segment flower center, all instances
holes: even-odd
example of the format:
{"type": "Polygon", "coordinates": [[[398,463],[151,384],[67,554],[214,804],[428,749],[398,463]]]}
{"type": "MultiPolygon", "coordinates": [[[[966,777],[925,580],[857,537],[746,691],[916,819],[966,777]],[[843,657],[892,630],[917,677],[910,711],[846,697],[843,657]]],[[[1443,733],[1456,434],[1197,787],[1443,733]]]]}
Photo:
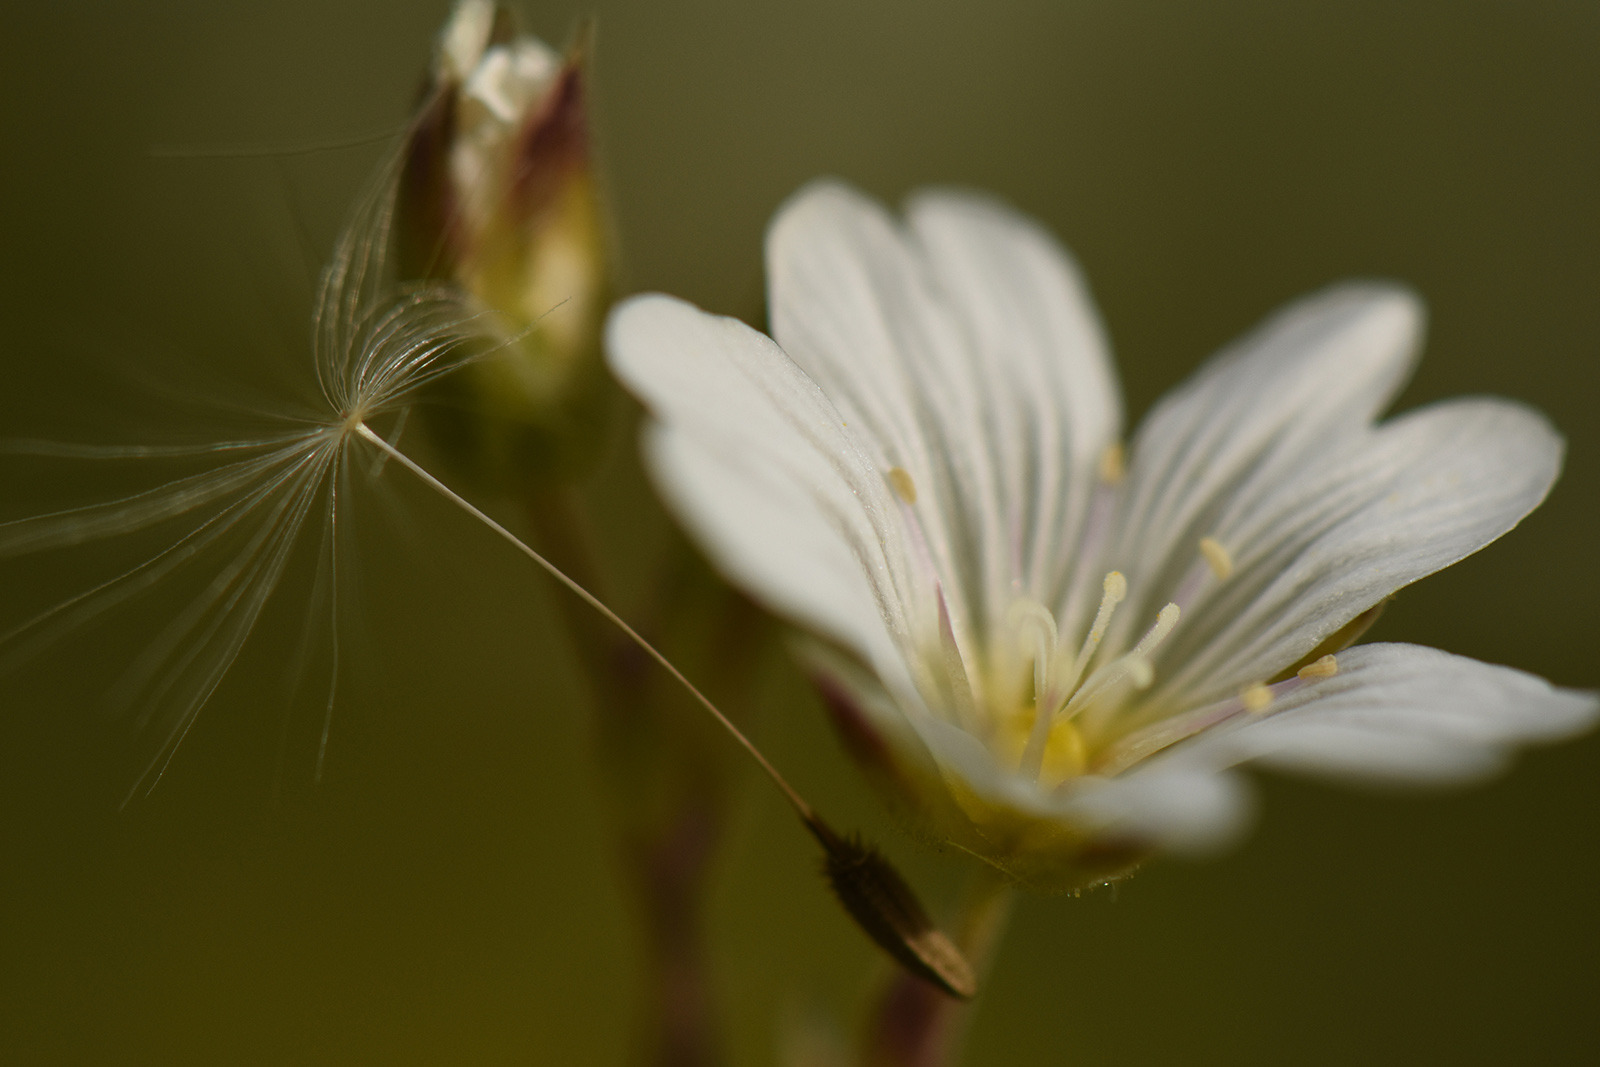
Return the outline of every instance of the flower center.
{"type": "MultiPolygon", "coordinates": [[[[965,721],[982,723],[987,743],[997,759],[1049,791],[1083,773],[1111,777],[1197,734],[1235,720],[1274,714],[1279,698],[1312,681],[1336,674],[1339,666],[1333,654],[1313,655],[1293,673],[1248,685],[1231,697],[1171,714],[1151,715],[1152,708],[1125,715],[1132,692],[1149,688],[1154,680],[1154,650],[1173,633],[1181,614],[1194,605],[1212,583],[1228,581],[1237,567],[1232,556],[1219,541],[1207,536],[1198,541],[1196,559],[1148,630],[1130,650],[1107,658],[1102,648],[1117,609],[1127,599],[1128,583],[1119,571],[1108,572],[1103,579],[1101,600],[1089,630],[1075,650],[1064,641],[1056,617],[1043,604],[1025,597],[1014,600],[991,648],[989,683],[984,689],[986,708],[976,707],[970,698],[963,708],[965,721]],[[1032,678],[1028,693],[1026,677],[1030,666],[1032,678]]],[[[945,646],[956,655],[945,615],[945,646]]],[[[958,689],[970,694],[962,672],[958,689]]]]}
{"type": "Polygon", "coordinates": [[[1006,621],[1016,647],[1032,664],[1033,684],[1032,701],[1020,703],[1011,714],[1001,714],[996,737],[1001,749],[1019,750],[1018,771],[1050,789],[1087,768],[1089,752],[1083,732],[1075,720],[1086,707],[1122,696],[1129,688],[1146,689],[1153,681],[1152,651],[1173,631],[1181,613],[1176,602],[1162,608],[1153,624],[1132,650],[1101,663],[1094,663],[1114,614],[1127,595],[1127,581],[1120,572],[1111,571],[1103,579],[1101,601],[1087,633],[1075,651],[1063,641],[1053,614],[1036,600],[1020,599],[1013,604],[1006,621]]]}

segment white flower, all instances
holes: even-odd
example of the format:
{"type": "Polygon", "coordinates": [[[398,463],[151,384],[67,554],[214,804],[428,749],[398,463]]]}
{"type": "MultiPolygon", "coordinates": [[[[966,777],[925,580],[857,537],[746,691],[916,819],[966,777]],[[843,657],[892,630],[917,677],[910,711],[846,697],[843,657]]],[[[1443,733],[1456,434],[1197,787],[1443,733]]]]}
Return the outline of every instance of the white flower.
{"type": "Polygon", "coordinates": [[[1154,849],[1214,846],[1243,824],[1248,798],[1229,766],[1250,761],[1356,779],[1449,781],[1492,771],[1512,744],[1565,736],[1594,722],[1597,700],[1519,672],[1419,647],[1386,643],[1342,651],[1392,592],[1487,545],[1541,502],[1560,469],[1562,441],[1538,413],[1502,399],[1445,401],[1374,424],[1411,370],[1422,313],[1408,292],[1383,284],[1339,285],[1298,302],[1216,357],[1150,412],[1122,462],[1120,397],[1098,321],[1073,263],[1042,228],[989,199],[941,191],[913,196],[903,224],[851,189],[827,182],[806,188],[777,214],[766,245],[773,339],[664,295],[637,296],[614,313],[607,339],[613,368],[650,409],[645,451],[660,489],[730,578],[834,646],[812,658],[846,739],[936,835],[1035,885],[1071,888],[1123,874],[1154,849]]]}

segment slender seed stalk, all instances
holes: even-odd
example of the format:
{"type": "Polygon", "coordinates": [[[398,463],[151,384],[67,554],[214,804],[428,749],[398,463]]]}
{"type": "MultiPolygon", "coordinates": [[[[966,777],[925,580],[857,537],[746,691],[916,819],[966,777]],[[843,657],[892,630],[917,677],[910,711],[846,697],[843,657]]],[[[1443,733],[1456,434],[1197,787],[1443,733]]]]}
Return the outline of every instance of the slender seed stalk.
{"type": "Polygon", "coordinates": [[[977,977],[960,949],[931,920],[907,883],[880,853],[857,839],[837,834],[775,768],[751,740],[660,651],[591,592],[494,519],[453,490],[362,422],[351,428],[454,505],[475,518],[547,572],[618,629],[667,672],[744,748],[773,782],[826,853],[825,872],[835,895],[863,932],[919,980],[949,996],[965,1001],[977,993],[977,977]]]}
{"type": "Polygon", "coordinates": [[[765,757],[753,742],[663,654],[609,607],[497,521],[450,488],[404,453],[391,445],[363,422],[356,427],[357,431],[434,490],[483,524],[543,569],[621,631],[657,663],[718,721],[752,757],[775,784],[801,818],[809,823],[816,818],[814,810],[765,757]]]}
{"type": "MultiPolygon", "coordinates": [[[[664,1067],[714,1067],[723,1063],[708,952],[703,932],[703,903],[714,856],[724,834],[726,806],[722,776],[701,773],[704,763],[674,741],[670,756],[661,745],[679,707],[668,707],[644,668],[646,660],[624,635],[574,597],[557,598],[574,651],[582,661],[597,712],[595,746],[614,794],[618,857],[627,888],[634,897],[644,946],[638,1022],[641,1061],[664,1067]],[[643,759],[666,759],[681,793],[646,773],[650,785],[641,795],[637,778],[643,759]],[[648,754],[639,749],[641,734],[652,738],[648,754]]],[[[580,495],[565,482],[529,494],[524,504],[535,543],[545,557],[603,600],[612,600],[580,495]]],[[[642,632],[661,633],[660,620],[635,625],[642,632]]],[[[697,736],[687,743],[698,752],[702,739],[697,736]]]]}

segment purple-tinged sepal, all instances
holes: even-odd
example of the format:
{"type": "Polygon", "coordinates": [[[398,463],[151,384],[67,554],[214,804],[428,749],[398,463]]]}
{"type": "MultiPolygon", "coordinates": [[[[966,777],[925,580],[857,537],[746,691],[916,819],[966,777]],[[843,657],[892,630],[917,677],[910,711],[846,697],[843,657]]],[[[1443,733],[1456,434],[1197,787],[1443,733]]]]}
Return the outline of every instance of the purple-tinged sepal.
{"type": "Polygon", "coordinates": [[[444,384],[429,412],[434,429],[456,461],[481,480],[521,488],[561,480],[579,471],[600,441],[611,395],[600,360],[599,333],[610,299],[607,225],[593,166],[588,123],[587,32],[562,56],[535,37],[518,33],[508,10],[487,0],[463,0],[441,34],[426,90],[401,152],[394,224],[395,261],[400,278],[457,284],[490,321],[493,350],[444,384]]]}

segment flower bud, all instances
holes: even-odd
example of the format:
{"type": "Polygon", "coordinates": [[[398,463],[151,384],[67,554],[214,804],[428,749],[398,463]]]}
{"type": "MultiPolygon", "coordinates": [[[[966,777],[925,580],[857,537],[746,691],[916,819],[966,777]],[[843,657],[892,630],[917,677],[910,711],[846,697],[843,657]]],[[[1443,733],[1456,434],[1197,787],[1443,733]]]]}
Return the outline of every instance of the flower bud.
{"type": "Polygon", "coordinates": [[[586,114],[584,38],[563,58],[535,37],[517,34],[509,11],[488,0],[462,0],[440,36],[427,90],[402,151],[394,223],[396,265],[400,278],[453,283],[494,319],[500,346],[443,384],[429,413],[442,443],[470,472],[498,484],[523,485],[571,476],[599,443],[609,396],[599,350],[602,320],[609,301],[605,225],[591,160],[586,114]]]}

